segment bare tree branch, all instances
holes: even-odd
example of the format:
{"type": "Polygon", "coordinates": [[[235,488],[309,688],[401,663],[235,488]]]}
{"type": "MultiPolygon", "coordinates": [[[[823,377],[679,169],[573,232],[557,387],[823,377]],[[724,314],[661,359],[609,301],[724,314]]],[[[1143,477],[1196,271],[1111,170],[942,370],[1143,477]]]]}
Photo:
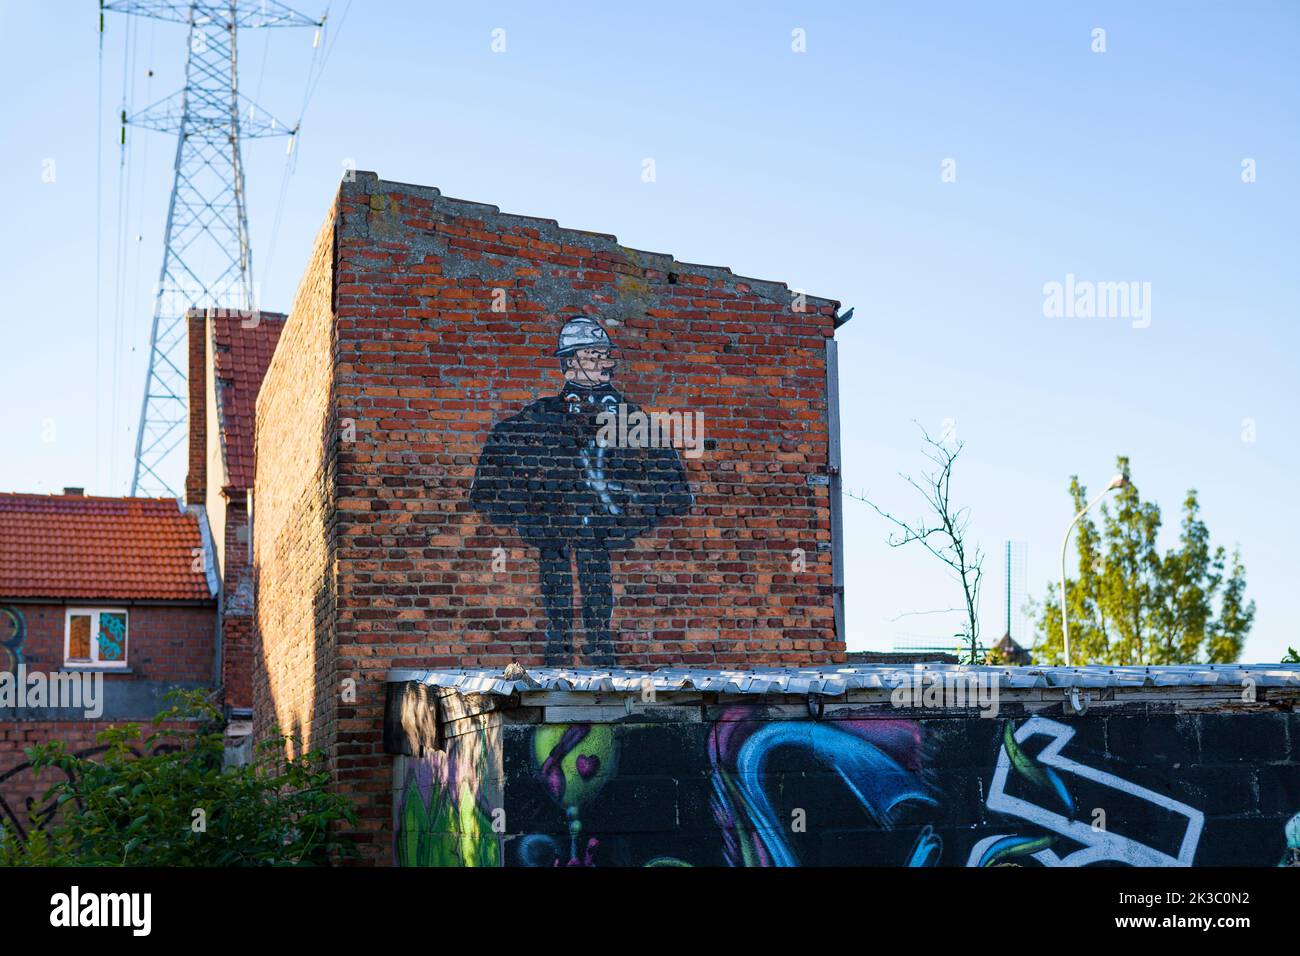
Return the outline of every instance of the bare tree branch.
{"type": "MultiPolygon", "coordinates": [[[[968,545],[966,534],[970,520],[969,507],[953,508],[951,496],[951,485],[955,462],[964,448],[964,443],[957,442],[950,446],[935,440],[917,423],[925,443],[923,454],[934,468],[919,480],[900,472],[900,477],[921,496],[932,516],[908,522],[883,509],[867,497],[859,498],[899,530],[890,533],[886,540],[888,546],[896,548],[918,543],[953,572],[961,584],[964,607],[951,609],[964,611],[967,618],[964,636],[969,642],[972,662],[977,659],[979,630],[978,611],[984,554],[977,544],[968,545]]],[[[926,611],[899,615],[938,613],[926,611]]]]}

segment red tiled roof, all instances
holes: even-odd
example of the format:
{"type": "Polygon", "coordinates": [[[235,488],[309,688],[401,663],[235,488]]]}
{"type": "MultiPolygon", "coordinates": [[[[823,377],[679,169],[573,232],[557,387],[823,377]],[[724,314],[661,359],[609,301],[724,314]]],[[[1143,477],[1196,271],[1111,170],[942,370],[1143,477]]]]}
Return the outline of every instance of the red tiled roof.
{"type": "Polygon", "coordinates": [[[122,498],[0,493],[0,598],[42,598],[174,600],[211,600],[205,572],[192,570],[195,548],[203,547],[196,516],[180,510],[175,499],[122,498]]]}
{"type": "Polygon", "coordinates": [[[256,398],[286,319],[284,314],[261,312],[255,325],[238,313],[218,313],[213,317],[214,373],[216,387],[218,423],[227,476],[227,486],[246,490],[252,487],[254,479],[254,431],[256,398]]]}

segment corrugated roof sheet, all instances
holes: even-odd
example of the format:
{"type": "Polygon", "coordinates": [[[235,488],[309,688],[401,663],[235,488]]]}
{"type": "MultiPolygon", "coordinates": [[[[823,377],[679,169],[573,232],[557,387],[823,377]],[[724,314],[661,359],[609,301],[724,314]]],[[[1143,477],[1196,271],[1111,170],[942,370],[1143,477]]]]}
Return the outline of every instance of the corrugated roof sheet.
{"type": "Polygon", "coordinates": [[[212,597],[205,570],[193,571],[194,549],[204,547],[196,516],[182,510],[175,499],[125,498],[0,493],[0,598],[52,598],[140,600],[208,600],[212,597]]]}
{"type": "Polygon", "coordinates": [[[1300,664],[1217,665],[1181,665],[1138,667],[1115,667],[1096,665],[1076,667],[1017,666],[1013,667],[925,664],[907,666],[885,665],[739,670],[711,670],[664,668],[652,672],[626,669],[540,667],[507,675],[502,670],[393,670],[387,675],[390,682],[412,681],[467,693],[506,695],[522,691],[640,692],[647,677],[657,692],[702,691],[732,694],[780,694],[840,696],[852,689],[893,689],[920,672],[947,674],[978,673],[999,675],[1000,688],[1208,687],[1229,685],[1239,688],[1248,676],[1259,686],[1288,686],[1300,689],[1300,664]]]}
{"type": "Polygon", "coordinates": [[[245,313],[217,311],[213,314],[214,376],[216,386],[218,419],[228,487],[246,490],[252,488],[254,477],[254,432],[256,399],[286,320],[284,314],[265,312],[256,313],[257,322],[251,321],[245,313]]]}

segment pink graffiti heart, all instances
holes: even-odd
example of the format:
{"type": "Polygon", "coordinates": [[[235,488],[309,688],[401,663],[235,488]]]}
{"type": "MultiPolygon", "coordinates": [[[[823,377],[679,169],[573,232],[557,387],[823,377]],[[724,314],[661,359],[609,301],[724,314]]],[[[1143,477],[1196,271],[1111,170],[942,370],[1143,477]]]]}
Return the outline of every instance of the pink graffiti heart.
{"type": "Polygon", "coordinates": [[[579,775],[582,779],[587,780],[591,779],[599,770],[600,766],[600,760],[598,756],[592,755],[579,755],[576,759],[575,764],[579,775]]]}

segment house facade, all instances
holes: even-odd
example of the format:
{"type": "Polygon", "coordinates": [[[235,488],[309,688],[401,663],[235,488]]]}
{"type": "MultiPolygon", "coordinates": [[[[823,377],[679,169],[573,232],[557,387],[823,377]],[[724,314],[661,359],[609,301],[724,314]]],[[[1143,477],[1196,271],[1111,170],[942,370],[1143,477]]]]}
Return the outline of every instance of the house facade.
{"type": "Polygon", "coordinates": [[[28,768],[24,748],[58,738],[74,751],[93,750],[97,732],[112,723],[147,721],[163,708],[166,692],[176,688],[212,688],[216,678],[216,578],[211,545],[199,516],[171,499],[89,497],[74,488],[60,495],[0,494],[0,813],[8,825],[26,828],[44,790],[55,781],[49,774],[40,779],[28,768]]]}
{"type": "Polygon", "coordinates": [[[219,686],[226,713],[239,726],[248,721],[252,712],[254,597],[249,499],[254,477],[254,412],[257,394],[286,320],[282,313],[193,310],[187,315],[189,339],[189,455],[185,489],[187,503],[206,525],[211,540],[215,570],[219,584],[219,686]]]}

